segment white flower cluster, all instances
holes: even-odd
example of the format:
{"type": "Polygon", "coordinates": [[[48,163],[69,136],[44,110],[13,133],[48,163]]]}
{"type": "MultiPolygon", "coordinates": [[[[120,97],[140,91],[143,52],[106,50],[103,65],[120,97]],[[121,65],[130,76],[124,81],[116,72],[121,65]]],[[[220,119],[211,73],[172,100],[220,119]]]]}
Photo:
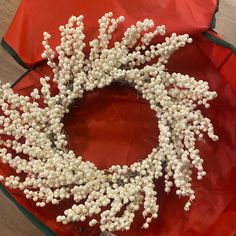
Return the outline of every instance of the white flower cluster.
{"type": "Polygon", "coordinates": [[[210,120],[202,115],[201,111],[196,109],[200,105],[209,107],[209,101],[216,97],[216,92],[209,91],[208,83],[189,76],[176,73],[171,74],[166,72],[165,65],[171,54],[193,40],[187,35],[177,35],[173,33],[170,37],[166,37],[164,43],[150,44],[155,36],[165,34],[165,26],[154,27],[154,20],[146,19],[127,29],[121,41],[111,45],[112,34],[120,23],[124,21],[124,17],[113,18],[113,13],[106,13],[99,21],[99,33],[97,38],[90,42],[90,52],[87,57],[83,52],[85,46],[83,30],[83,16],[76,17],[72,16],[66,26],[60,26],[61,42],[54,52],[48,44],[49,34],[44,32],[44,50],[42,57],[48,59],[47,63],[52,69],[54,74],[53,78],[45,76],[40,79],[41,89],[34,89],[29,96],[24,96],[14,93],[9,84],[1,85],[0,90],[0,105],[2,112],[0,119],[0,127],[1,141],[0,158],[2,162],[10,165],[16,172],[16,176],[0,177],[9,188],[18,188],[23,191],[27,199],[33,199],[38,207],[43,207],[47,204],[58,204],[65,199],[71,199],[72,205],[61,215],[57,217],[57,221],[66,224],[70,222],[84,221],[89,219],[89,225],[93,226],[99,223],[101,231],[129,230],[137,211],[143,206],[144,228],[148,228],[152,219],[158,217],[157,193],[155,189],[155,181],[160,177],[165,178],[165,190],[167,194],[175,184],[177,196],[189,197],[184,209],[189,210],[191,201],[195,199],[194,191],[191,187],[192,167],[197,168],[197,179],[201,179],[206,173],[203,169],[203,161],[195,145],[196,139],[203,139],[204,132],[215,142],[218,138],[215,134],[210,120]],[[143,98],[150,102],[150,106],[156,113],[160,132],[159,142],[146,159],[128,166],[115,165],[105,170],[100,170],[92,163],[83,159],[67,148],[67,140],[63,127],[62,119],[69,110],[69,105],[77,98],[83,98],[84,92],[108,86],[115,81],[125,81],[141,93],[143,98]],[[55,95],[51,94],[51,84],[56,85],[59,92],[55,95]]]}

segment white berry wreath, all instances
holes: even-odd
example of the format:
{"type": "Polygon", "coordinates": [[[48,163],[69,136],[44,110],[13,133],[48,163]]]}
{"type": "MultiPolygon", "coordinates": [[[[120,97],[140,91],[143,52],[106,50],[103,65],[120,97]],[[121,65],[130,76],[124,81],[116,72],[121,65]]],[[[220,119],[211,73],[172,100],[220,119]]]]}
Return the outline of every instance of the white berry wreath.
{"type": "Polygon", "coordinates": [[[47,76],[40,78],[41,89],[34,89],[29,96],[23,96],[13,92],[9,84],[5,84],[0,87],[0,104],[2,112],[0,119],[0,127],[1,141],[0,158],[3,163],[7,163],[19,174],[23,172],[25,177],[14,175],[6,177],[0,176],[8,188],[18,188],[23,191],[27,199],[31,199],[36,202],[36,206],[43,207],[47,204],[58,204],[65,199],[73,199],[72,206],[61,215],[57,217],[57,221],[65,223],[89,220],[89,226],[99,224],[102,231],[129,230],[137,212],[143,204],[144,228],[148,228],[152,219],[158,217],[157,193],[154,189],[156,180],[162,176],[165,180],[165,191],[169,192],[173,184],[177,188],[176,195],[189,197],[184,209],[189,210],[191,201],[195,199],[194,191],[191,187],[191,176],[193,167],[197,168],[197,179],[201,179],[206,173],[203,169],[203,162],[195,145],[196,139],[202,139],[204,131],[215,142],[218,138],[215,134],[210,120],[202,115],[201,111],[196,109],[199,105],[210,106],[208,102],[216,97],[216,92],[209,91],[208,83],[201,80],[197,81],[192,77],[178,73],[169,74],[166,70],[165,65],[172,53],[193,40],[186,34],[180,36],[173,33],[170,37],[166,37],[164,43],[151,44],[152,39],[158,35],[165,35],[165,26],[158,26],[152,31],[154,24],[153,20],[147,19],[134,25],[127,29],[121,41],[109,47],[112,34],[125,18],[121,16],[115,19],[112,13],[106,13],[99,21],[99,37],[89,43],[91,49],[88,56],[82,52],[85,47],[83,29],[83,16],[76,17],[72,16],[65,26],[60,26],[61,42],[54,51],[48,44],[49,34],[44,32],[44,39],[42,43],[45,49],[41,57],[47,58],[47,63],[53,70],[53,79],[47,76]],[[83,160],[81,156],[76,156],[73,150],[68,150],[66,137],[62,120],[70,105],[76,98],[82,98],[85,92],[107,86],[116,81],[124,81],[141,93],[143,98],[149,102],[151,107],[156,113],[160,133],[158,145],[146,158],[129,166],[114,165],[108,169],[100,170],[91,162],[83,160]],[[51,94],[51,83],[57,86],[59,92],[55,95],[51,94]],[[122,216],[116,216],[122,210],[122,216]],[[23,158],[22,153],[28,156],[23,158]]]}

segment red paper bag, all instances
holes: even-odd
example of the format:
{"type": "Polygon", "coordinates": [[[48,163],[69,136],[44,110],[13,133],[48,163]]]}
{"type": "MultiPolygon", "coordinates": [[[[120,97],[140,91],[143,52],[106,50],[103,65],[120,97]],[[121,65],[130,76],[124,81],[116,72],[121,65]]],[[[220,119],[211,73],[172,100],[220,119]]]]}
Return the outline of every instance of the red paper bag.
{"type": "MultiPolygon", "coordinates": [[[[98,30],[98,19],[107,12],[112,11],[115,16],[124,15],[126,19],[125,23],[115,33],[114,40],[119,40],[127,27],[145,18],[152,18],[157,25],[166,25],[168,34],[173,32],[190,34],[195,42],[173,54],[166,68],[171,72],[178,72],[190,75],[208,82],[211,90],[215,90],[218,94],[218,98],[211,102],[211,109],[202,109],[203,114],[212,120],[216,133],[221,138],[216,144],[206,139],[206,143],[199,142],[198,147],[203,158],[207,176],[201,181],[193,180],[193,187],[196,192],[196,200],[188,213],[183,210],[185,199],[178,199],[174,190],[168,195],[164,192],[163,182],[159,179],[156,184],[158,193],[158,202],[160,206],[159,218],[153,222],[148,230],[141,229],[142,223],[142,216],[137,216],[131,230],[127,232],[116,232],[117,235],[142,236],[232,236],[236,231],[236,147],[235,143],[236,119],[236,81],[234,70],[236,63],[236,57],[230,48],[221,46],[215,43],[225,44],[215,33],[209,29],[217,5],[216,0],[201,1],[197,0],[169,0],[165,1],[149,0],[140,0],[135,2],[120,0],[84,1],[73,0],[67,1],[23,0],[3,40],[2,44],[16,59],[20,64],[28,69],[27,74],[15,83],[14,89],[17,93],[28,95],[36,87],[40,87],[39,78],[43,75],[50,73],[41,56],[43,49],[41,44],[43,31],[48,31],[52,36],[50,43],[54,48],[59,42],[59,35],[58,26],[66,23],[71,15],[84,15],[86,42],[96,37],[98,30]]],[[[136,91],[128,87],[115,84],[106,88],[87,93],[81,101],[76,101],[69,114],[64,118],[65,128],[70,141],[70,147],[77,154],[93,162],[100,168],[105,168],[113,164],[130,164],[140,159],[144,159],[151,150],[158,142],[158,129],[155,114],[151,111],[147,102],[139,97],[136,91]]],[[[26,199],[20,191],[1,188],[30,219],[37,226],[47,235],[75,236],[80,235],[97,236],[100,232],[98,228],[89,228],[87,222],[64,225],[55,222],[55,217],[64,211],[71,202],[65,202],[59,206],[48,206],[44,208],[37,208],[33,202],[26,199]]],[[[0,174],[5,175],[12,173],[12,169],[1,163],[0,168],[0,174]]],[[[157,37],[156,41],[163,40],[157,37]]]]}

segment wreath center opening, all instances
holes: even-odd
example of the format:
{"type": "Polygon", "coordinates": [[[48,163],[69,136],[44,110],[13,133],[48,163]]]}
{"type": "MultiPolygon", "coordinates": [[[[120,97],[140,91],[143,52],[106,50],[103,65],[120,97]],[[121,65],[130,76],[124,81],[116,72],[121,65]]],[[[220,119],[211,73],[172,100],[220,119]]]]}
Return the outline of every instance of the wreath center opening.
{"type": "Polygon", "coordinates": [[[77,99],[70,108],[70,111],[64,118],[65,131],[68,137],[68,148],[72,149],[77,156],[82,156],[84,160],[88,160],[94,163],[100,169],[106,169],[113,165],[131,165],[133,162],[144,159],[152,150],[157,145],[159,133],[157,119],[154,111],[150,109],[150,104],[140,96],[137,91],[129,86],[114,83],[109,86],[101,89],[96,89],[91,92],[87,92],[82,99],[77,99]]]}

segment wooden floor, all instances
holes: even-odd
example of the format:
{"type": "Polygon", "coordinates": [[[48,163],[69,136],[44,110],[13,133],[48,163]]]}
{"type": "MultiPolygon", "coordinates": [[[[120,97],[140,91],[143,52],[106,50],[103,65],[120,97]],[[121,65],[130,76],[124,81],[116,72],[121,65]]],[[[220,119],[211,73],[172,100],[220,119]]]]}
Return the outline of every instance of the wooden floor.
{"type": "MultiPolygon", "coordinates": [[[[42,235],[17,209],[0,191],[0,236],[35,236],[42,235]]],[[[235,45],[236,45],[236,0],[222,0],[220,6],[220,10],[217,16],[217,24],[216,31],[220,33],[226,39],[235,45]]],[[[20,77],[25,70],[20,66],[0,47],[0,80],[3,82],[14,82],[16,78],[20,77]]],[[[0,38],[1,38],[9,25],[11,20],[14,15],[19,4],[20,0],[0,0],[0,38]]]]}

